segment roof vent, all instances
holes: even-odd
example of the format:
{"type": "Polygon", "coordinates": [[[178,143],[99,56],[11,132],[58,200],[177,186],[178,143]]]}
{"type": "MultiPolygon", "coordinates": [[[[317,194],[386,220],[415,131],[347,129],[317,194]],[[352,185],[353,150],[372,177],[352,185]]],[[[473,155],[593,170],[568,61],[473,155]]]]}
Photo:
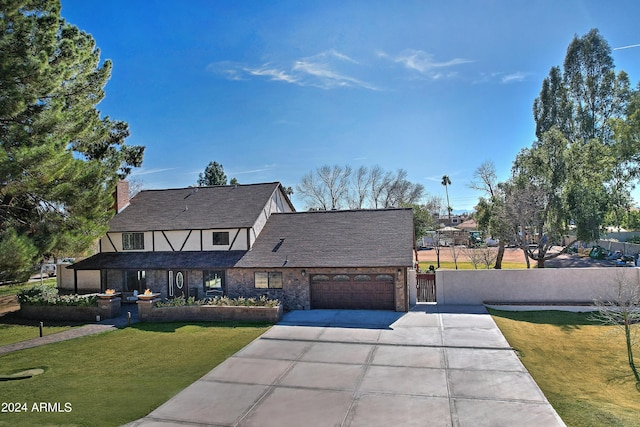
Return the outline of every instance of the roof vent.
{"type": "Polygon", "coordinates": [[[285,239],[283,238],[282,237],[272,250],[272,252],[277,252],[282,245],[285,239]]]}
{"type": "Polygon", "coordinates": [[[186,199],[192,195],[198,192],[198,190],[200,189],[196,188],[189,193],[189,194],[184,197],[184,199],[186,199]]]}

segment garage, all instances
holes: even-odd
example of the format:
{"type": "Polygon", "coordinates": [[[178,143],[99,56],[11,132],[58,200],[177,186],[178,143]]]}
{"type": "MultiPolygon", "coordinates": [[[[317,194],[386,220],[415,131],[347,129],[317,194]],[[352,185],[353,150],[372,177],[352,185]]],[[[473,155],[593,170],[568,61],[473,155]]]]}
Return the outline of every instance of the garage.
{"type": "Polygon", "coordinates": [[[311,276],[311,309],[360,309],[383,310],[395,310],[395,293],[394,276],[390,274],[383,274],[376,273],[372,274],[315,274],[311,276]]]}

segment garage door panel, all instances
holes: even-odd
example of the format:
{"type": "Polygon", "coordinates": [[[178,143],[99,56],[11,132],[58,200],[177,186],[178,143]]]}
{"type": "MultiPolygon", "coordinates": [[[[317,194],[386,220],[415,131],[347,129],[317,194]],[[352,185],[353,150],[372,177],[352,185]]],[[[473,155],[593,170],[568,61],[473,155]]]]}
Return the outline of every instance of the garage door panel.
{"type": "MultiPolygon", "coordinates": [[[[364,275],[360,274],[351,276],[345,275],[336,275],[342,279],[338,280],[311,281],[311,304],[312,308],[321,309],[370,309],[395,310],[395,287],[393,281],[370,281],[354,280],[354,276],[361,280],[364,275]],[[349,276],[349,281],[343,280],[349,276]]],[[[370,277],[376,277],[373,273],[370,277]]]]}

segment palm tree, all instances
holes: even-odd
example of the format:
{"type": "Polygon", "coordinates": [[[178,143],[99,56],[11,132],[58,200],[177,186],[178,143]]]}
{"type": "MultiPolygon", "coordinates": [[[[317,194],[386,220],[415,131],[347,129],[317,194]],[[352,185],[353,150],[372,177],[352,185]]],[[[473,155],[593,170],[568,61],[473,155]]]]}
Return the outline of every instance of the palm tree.
{"type": "Polygon", "coordinates": [[[451,186],[451,181],[448,175],[443,175],[441,183],[445,187],[447,202],[448,217],[449,225],[451,224],[451,215],[452,209],[449,202],[448,187],[450,184],[451,186]]]}

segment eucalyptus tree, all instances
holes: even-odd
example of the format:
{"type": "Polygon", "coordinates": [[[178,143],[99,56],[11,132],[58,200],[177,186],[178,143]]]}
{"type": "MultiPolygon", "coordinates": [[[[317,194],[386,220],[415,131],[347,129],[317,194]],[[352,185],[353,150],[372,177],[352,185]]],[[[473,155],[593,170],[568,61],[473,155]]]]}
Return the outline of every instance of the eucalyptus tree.
{"type": "MultiPolygon", "coordinates": [[[[633,95],[627,74],[623,71],[616,74],[610,47],[597,30],[593,29],[583,36],[574,38],[568,47],[562,69],[554,66],[543,83],[539,97],[534,101],[533,108],[537,139],[532,146],[519,152],[512,169],[514,187],[536,195],[536,224],[530,224],[529,232],[539,236],[536,251],[528,251],[541,268],[548,257],[549,244],[560,242],[571,227],[578,240],[591,241],[598,239],[606,214],[613,206],[623,204],[627,201],[634,175],[633,150],[624,147],[622,130],[636,137],[640,127],[629,121],[629,102],[633,95]]],[[[512,195],[512,202],[530,203],[527,199],[512,195]]]]}
{"type": "Polygon", "coordinates": [[[145,147],[125,145],[129,132],[127,123],[103,117],[97,107],[104,96],[104,89],[110,77],[112,62],[100,60],[100,51],[92,37],[61,18],[59,2],[54,0],[6,0],[0,13],[0,248],[15,248],[16,252],[0,250],[0,282],[19,281],[26,276],[31,265],[46,256],[67,253],[80,254],[107,230],[107,223],[112,215],[113,192],[118,180],[127,176],[133,168],[141,165],[145,147]]]}

